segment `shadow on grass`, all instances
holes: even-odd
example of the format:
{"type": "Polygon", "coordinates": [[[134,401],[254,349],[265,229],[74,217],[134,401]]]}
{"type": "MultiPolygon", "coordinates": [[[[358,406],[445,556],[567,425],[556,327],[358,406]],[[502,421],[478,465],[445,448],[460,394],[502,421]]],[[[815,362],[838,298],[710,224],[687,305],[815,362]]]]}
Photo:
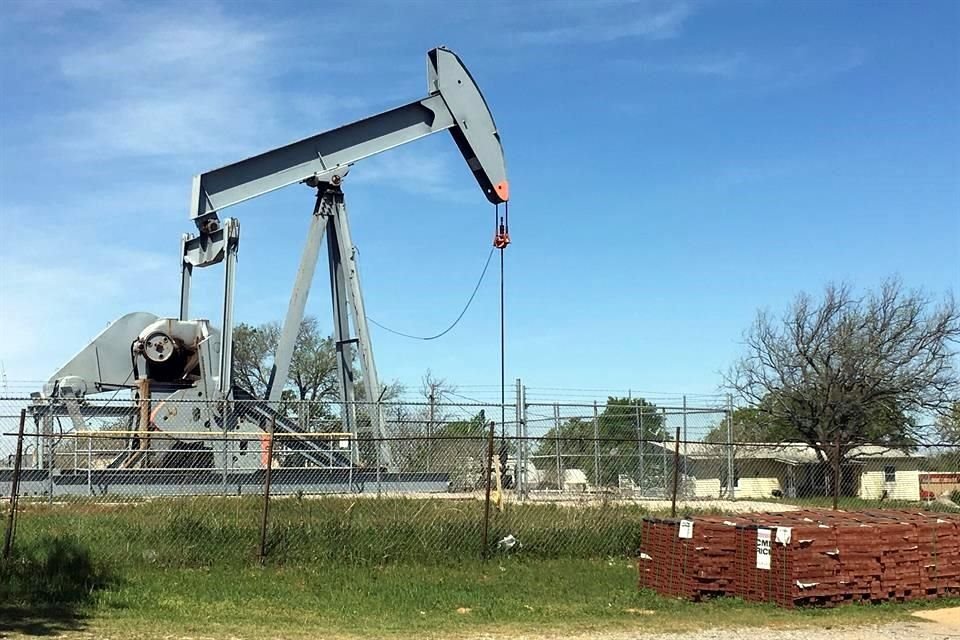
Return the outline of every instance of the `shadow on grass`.
{"type": "Polygon", "coordinates": [[[107,571],[94,563],[88,550],[74,539],[67,537],[44,537],[17,548],[11,560],[0,563],[0,638],[12,633],[39,636],[49,636],[85,629],[86,617],[80,610],[89,603],[97,591],[110,585],[113,581],[107,571]]]}

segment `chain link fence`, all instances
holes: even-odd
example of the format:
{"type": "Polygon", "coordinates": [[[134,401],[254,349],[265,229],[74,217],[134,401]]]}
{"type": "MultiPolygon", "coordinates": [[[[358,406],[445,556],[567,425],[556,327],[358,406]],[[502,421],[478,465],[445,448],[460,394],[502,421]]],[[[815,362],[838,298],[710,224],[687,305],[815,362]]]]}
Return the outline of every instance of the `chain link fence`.
{"type": "Polygon", "coordinates": [[[18,493],[17,540],[72,535],[107,560],[168,566],[206,566],[215,563],[347,562],[357,564],[458,561],[500,554],[530,557],[621,557],[636,552],[644,515],[794,510],[811,507],[956,509],[949,497],[960,489],[960,449],[940,443],[897,448],[883,443],[853,446],[733,442],[729,406],[656,405],[636,398],[574,403],[526,402],[521,395],[517,404],[415,402],[342,405],[331,403],[192,400],[45,400],[25,397],[0,399],[0,492],[6,498],[18,493]]]}

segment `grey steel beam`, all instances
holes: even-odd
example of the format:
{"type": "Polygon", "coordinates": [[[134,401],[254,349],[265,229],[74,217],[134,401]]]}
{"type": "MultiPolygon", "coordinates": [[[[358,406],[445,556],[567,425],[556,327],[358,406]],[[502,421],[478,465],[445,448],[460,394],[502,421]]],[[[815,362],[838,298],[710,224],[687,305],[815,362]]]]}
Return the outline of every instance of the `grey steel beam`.
{"type": "Polygon", "coordinates": [[[222,397],[226,397],[232,389],[233,354],[233,314],[236,264],[239,241],[239,221],[229,218],[224,221],[223,229],[225,261],[224,278],[224,294],[222,316],[222,329],[220,353],[219,384],[219,391],[222,397]]]}
{"type": "Polygon", "coordinates": [[[193,266],[186,258],[187,244],[191,237],[190,234],[183,234],[181,241],[181,286],[180,303],[179,320],[188,320],[190,292],[193,266]]]}
{"type": "MultiPolygon", "coordinates": [[[[371,413],[370,418],[378,438],[386,438],[385,425],[381,408],[381,395],[383,391],[380,384],[373,353],[373,348],[364,306],[356,251],[352,241],[346,207],[341,195],[333,211],[333,227],[336,231],[336,238],[327,240],[338,247],[340,264],[347,287],[348,306],[353,319],[353,324],[357,335],[356,342],[359,353],[364,386],[366,393],[367,407],[371,413]]],[[[377,445],[381,450],[380,464],[391,470],[394,468],[390,443],[383,441],[377,445]]],[[[351,417],[355,421],[355,416],[352,411],[351,417]]],[[[335,309],[335,316],[340,312],[335,309]]]]}
{"type": "Polygon", "coordinates": [[[329,190],[323,188],[318,194],[296,278],[292,291],[282,331],[278,341],[274,362],[267,388],[267,398],[271,408],[275,409],[287,380],[294,349],[304,316],[305,307],[314,276],[316,264],[330,212],[333,206],[333,196],[329,190]]]}
{"type": "MultiPolygon", "coordinates": [[[[335,217],[331,215],[326,217],[327,227],[327,239],[329,270],[337,369],[344,426],[343,431],[353,432],[356,427],[355,412],[355,396],[353,370],[353,341],[350,335],[349,317],[346,280],[339,245],[335,217]]],[[[341,193],[334,197],[342,197],[341,193]]]]}
{"type": "Polygon", "coordinates": [[[439,48],[428,51],[428,97],[323,133],[318,134],[194,177],[190,216],[203,229],[205,219],[232,205],[336,169],[346,167],[362,159],[448,128],[489,202],[498,203],[508,200],[509,192],[502,148],[493,118],[477,85],[458,57],[449,50],[439,48]]]}
{"type": "MultiPolygon", "coordinates": [[[[357,344],[361,359],[361,365],[368,402],[379,402],[382,390],[379,381],[372,350],[369,331],[361,289],[359,271],[357,265],[356,252],[350,234],[346,208],[341,198],[334,212],[334,220],[337,231],[337,243],[347,285],[348,301],[357,335],[357,344]]],[[[381,432],[381,437],[385,435],[381,432]]]]}

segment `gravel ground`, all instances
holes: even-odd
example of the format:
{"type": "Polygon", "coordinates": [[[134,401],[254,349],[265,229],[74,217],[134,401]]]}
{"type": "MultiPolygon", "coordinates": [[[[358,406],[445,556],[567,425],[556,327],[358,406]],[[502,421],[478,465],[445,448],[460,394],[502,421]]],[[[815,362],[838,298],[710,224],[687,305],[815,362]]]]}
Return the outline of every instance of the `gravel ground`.
{"type": "MultiPolygon", "coordinates": [[[[642,506],[651,511],[668,511],[671,507],[671,500],[639,498],[627,499],[614,496],[603,497],[590,494],[584,494],[574,497],[551,494],[533,494],[524,503],[547,504],[570,507],[583,507],[607,504],[642,506]]],[[[782,502],[751,500],[740,500],[736,501],[722,500],[699,499],[687,501],[678,501],[677,510],[681,515],[684,511],[711,510],[722,511],[730,513],[751,512],[779,512],[799,510],[798,506],[782,502]]],[[[473,500],[483,501],[484,496],[483,492],[440,493],[410,493],[399,494],[404,498],[460,501],[473,500]]],[[[368,494],[349,494],[342,497],[361,498],[377,498],[376,492],[368,494]]],[[[507,501],[514,502],[516,497],[510,492],[506,492],[507,501]]],[[[320,499],[325,496],[315,496],[320,499]]]]}
{"type": "MultiPolygon", "coordinates": [[[[960,608],[950,608],[917,613],[917,621],[855,627],[788,629],[764,629],[760,628],[699,630],[685,633],[649,634],[630,632],[604,632],[573,636],[567,635],[523,636],[511,637],[511,640],[589,640],[741,640],[745,639],[762,640],[960,640],[960,608]]],[[[474,640],[489,640],[482,636],[474,640]]],[[[501,635],[497,640],[504,640],[501,635]]]]}
{"type": "MultiPolygon", "coordinates": [[[[616,633],[598,632],[587,635],[511,636],[510,640],[740,640],[748,639],[759,640],[954,640],[960,638],[960,629],[927,622],[911,622],[876,626],[872,625],[855,628],[816,629],[818,628],[784,630],[751,628],[747,629],[699,630],[686,633],[656,634],[616,633]]],[[[504,636],[480,636],[474,640],[505,640],[504,636]]]]}

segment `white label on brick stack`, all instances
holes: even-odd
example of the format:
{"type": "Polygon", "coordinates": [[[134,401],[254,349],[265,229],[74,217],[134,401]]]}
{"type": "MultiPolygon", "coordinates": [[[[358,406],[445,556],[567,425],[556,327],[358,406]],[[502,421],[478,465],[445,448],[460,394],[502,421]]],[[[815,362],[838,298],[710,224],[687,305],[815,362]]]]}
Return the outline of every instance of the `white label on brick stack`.
{"type": "Polygon", "coordinates": [[[756,557],[756,569],[771,570],[771,529],[761,528],[757,530],[756,557]]]}
{"type": "Polygon", "coordinates": [[[690,520],[681,520],[679,526],[679,530],[678,537],[684,539],[693,539],[693,530],[694,522],[690,520]]]}

